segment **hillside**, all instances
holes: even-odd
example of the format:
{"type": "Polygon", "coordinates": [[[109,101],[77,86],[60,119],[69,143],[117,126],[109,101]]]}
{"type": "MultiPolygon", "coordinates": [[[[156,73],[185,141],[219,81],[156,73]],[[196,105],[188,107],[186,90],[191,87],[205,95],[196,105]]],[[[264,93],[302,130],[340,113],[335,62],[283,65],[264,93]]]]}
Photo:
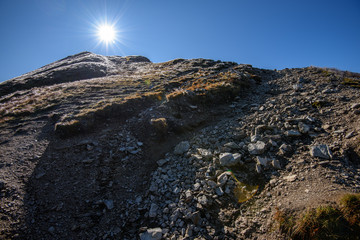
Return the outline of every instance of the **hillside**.
{"type": "Polygon", "coordinates": [[[0,237],[6,239],[248,239],[285,239],[273,217],[280,211],[299,216],[306,208],[329,204],[334,204],[342,193],[356,193],[360,191],[360,115],[360,74],[314,67],[278,70],[257,69],[249,65],[203,59],[178,59],[162,63],[154,63],[142,56],[109,57],[83,52],[63,59],[24,75],[0,84],[0,237]]]}

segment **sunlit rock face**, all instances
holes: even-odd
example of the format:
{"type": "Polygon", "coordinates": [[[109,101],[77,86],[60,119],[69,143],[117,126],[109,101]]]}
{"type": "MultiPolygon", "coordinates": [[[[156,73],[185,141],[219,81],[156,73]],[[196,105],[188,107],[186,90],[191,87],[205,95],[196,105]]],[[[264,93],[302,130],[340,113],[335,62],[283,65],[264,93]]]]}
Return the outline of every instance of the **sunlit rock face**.
{"type": "Polygon", "coordinates": [[[81,80],[118,74],[120,70],[127,67],[125,66],[131,64],[135,69],[137,65],[142,64],[151,63],[148,58],[141,56],[129,56],[125,57],[115,56],[104,56],[88,52],[83,52],[65,58],[18,77],[12,79],[0,84],[0,96],[2,96],[18,90],[25,90],[33,87],[37,87],[81,80]]]}

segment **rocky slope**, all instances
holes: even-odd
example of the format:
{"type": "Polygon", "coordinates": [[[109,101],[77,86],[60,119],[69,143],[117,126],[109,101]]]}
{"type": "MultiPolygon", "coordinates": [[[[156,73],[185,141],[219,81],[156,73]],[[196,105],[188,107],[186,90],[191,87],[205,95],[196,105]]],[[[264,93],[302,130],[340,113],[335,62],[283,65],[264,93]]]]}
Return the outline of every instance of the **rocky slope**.
{"type": "Polygon", "coordinates": [[[71,56],[19,77],[0,84],[0,237],[7,239],[228,239],[278,239],[284,237],[279,231],[273,217],[277,210],[292,211],[295,216],[306,208],[335,202],[340,193],[360,191],[360,124],[359,74],[313,67],[275,71],[254,68],[250,65],[201,59],[186,60],[178,59],[163,63],[152,63],[146,58],[137,56],[123,57],[106,57],[86,52],[71,56]]]}

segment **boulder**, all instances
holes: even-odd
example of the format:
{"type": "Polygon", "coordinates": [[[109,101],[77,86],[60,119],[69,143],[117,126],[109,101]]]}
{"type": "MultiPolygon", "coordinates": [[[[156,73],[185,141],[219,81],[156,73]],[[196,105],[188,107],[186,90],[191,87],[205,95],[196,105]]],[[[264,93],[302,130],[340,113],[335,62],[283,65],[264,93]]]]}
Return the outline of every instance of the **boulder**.
{"type": "Polygon", "coordinates": [[[266,144],[262,141],[258,141],[255,143],[250,143],[248,146],[248,150],[251,155],[259,155],[264,153],[266,149],[266,144]]]}
{"type": "Polygon", "coordinates": [[[181,142],[176,146],[174,150],[174,154],[179,155],[181,155],[188,151],[190,147],[190,145],[188,141],[183,141],[181,142]]]}
{"type": "Polygon", "coordinates": [[[312,157],[316,157],[324,159],[332,159],[332,155],[331,151],[327,145],[325,144],[319,144],[321,145],[317,145],[311,146],[310,150],[310,154],[312,157]]]}

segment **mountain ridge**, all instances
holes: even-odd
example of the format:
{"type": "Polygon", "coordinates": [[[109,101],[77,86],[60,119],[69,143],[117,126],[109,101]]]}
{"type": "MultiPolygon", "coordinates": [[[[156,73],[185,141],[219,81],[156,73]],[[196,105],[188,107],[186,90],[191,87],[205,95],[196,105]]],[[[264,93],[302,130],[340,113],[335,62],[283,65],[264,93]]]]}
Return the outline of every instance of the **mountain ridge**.
{"type": "Polygon", "coordinates": [[[279,211],[291,211],[296,218],[307,208],[327,204],[335,204],[337,196],[344,193],[358,193],[360,189],[360,129],[359,122],[360,110],[359,85],[360,79],[357,74],[316,67],[276,70],[259,69],[249,65],[203,59],[177,59],[162,63],[153,63],[145,57],[106,57],[84,52],[60,60],[0,85],[0,234],[1,238],[28,239],[199,239],[279,239],[289,237],[274,221],[279,211]]]}

